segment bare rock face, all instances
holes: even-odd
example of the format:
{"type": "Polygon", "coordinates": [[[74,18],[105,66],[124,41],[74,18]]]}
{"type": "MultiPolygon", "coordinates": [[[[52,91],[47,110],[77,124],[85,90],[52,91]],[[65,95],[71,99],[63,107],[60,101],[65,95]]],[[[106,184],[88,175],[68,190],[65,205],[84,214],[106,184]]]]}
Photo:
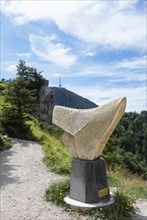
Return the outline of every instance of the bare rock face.
{"type": "Polygon", "coordinates": [[[59,106],[55,106],[53,112],[53,123],[60,127],[65,131],[63,137],[63,142],[68,148],[73,157],[86,160],[94,160],[100,156],[108,140],[124,113],[126,105],[126,98],[121,98],[112,101],[109,103],[95,108],[83,110],[84,109],[73,109],[59,106]]]}
{"type": "Polygon", "coordinates": [[[42,87],[40,91],[39,98],[38,115],[39,119],[44,122],[49,123],[49,124],[52,123],[52,114],[54,106],[54,99],[52,90],[48,87],[48,81],[46,81],[46,82],[42,87]]]}

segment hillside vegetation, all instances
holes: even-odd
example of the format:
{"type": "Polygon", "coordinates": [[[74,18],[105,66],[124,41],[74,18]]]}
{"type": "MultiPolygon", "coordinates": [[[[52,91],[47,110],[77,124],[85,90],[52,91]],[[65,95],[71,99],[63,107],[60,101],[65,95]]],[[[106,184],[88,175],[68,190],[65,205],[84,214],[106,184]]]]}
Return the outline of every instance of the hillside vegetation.
{"type": "Polygon", "coordinates": [[[123,168],[127,168],[130,172],[139,174],[140,175],[145,175],[147,172],[146,160],[147,156],[147,120],[146,122],[147,116],[147,111],[143,111],[139,114],[140,113],[133,112],[125,113],[120,122],[114,131],[105,148],[103,155],[106,159],[108,166],[112,168],[116,166],[116,165],[121,167],[123,168]]]}

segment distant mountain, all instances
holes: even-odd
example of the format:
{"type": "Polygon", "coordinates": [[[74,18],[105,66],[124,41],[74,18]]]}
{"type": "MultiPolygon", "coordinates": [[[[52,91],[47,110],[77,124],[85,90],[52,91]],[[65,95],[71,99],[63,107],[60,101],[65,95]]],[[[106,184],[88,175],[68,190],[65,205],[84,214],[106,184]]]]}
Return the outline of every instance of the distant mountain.
{"type": "Polygon", "coordinates": [[[52,89],[54,100],[54,105],[58,105],[72,108],[85,109],[97,107],[97,105],[93,102],[87,99],[82,97],[82,96],[77,95],[77,94],[66,89],[61,87],[62,88],[56,87],[50,87],[51,91],[52,89]]]}

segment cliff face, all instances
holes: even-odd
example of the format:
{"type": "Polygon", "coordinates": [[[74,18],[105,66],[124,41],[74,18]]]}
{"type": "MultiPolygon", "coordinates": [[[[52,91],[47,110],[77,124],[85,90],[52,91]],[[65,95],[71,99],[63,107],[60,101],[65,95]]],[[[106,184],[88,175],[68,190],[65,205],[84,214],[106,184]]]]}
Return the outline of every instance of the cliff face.
{"type": "Polygon", "coordinates": [[[46,81],[46,83],[42,87],[40,91],[40,101],[38,107],[38,116],[40,120],[46,123],[52,123],[52,114],[54,106],[54,105],[58,105],[72,108],[85,109],[97,107],[98,106],[94,103],[64,88],[52,87],[48,87],[48,81],[46,81]]]}
{"type": "Polygon", "coordinates": [[[39,99],[38,112],[37,114],[39,119],[44,122],[51,124],[52,122],[52,113],[54,106],[54,99],[52,90],[48,87],[48,81],[46,81],[46,83],[42,87],[40,91],[39,99]]]}

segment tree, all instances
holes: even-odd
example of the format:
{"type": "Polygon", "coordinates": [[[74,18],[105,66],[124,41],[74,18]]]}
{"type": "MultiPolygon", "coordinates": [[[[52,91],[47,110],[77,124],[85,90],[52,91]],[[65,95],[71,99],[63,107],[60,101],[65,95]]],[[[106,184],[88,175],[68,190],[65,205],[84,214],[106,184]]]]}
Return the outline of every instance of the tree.
{"type": "Polygon", "coordinates": [[[36,91],[35,89],[33,90],[28,89],[29,85],[29,82],[22,77],[18,77],[10,83],[5,91],[5,101],[11,103],[12,106],[15,106],[16,109],[18,114],[23,115],[24,113],[27,114],[31,114],[35,109],[35,103],[36,99],[35,95],[36,91]]]}
{"type": "Polygon", "coordinates": [[[22,77],[26,77],[27,75],[27,71],[28,67],[25,65],[25,61],[21,60],[20,60],[18,65],[16,66],[17,68],[17,75],[22,77]]]}
{"type": "Polygon", "coordinates": [[[124,155],[124,162],[128,170],[132,172],[132,173],[145,174],[146,170],[145,164],[143,162],[139,162],[136,156],[137,155],[135,155],[131,152],[126,152],[124,155]]]}
{"type": "MultiPolygon", "coordinates": [[[[140,113],[133,112],[125,113],[120,122],[113,133],[112,137],[116,137],[117,139],[117,143],[118,147],[122,150],[122,156],[123,162],[130,171],[140,174],[144,172],[147,172],[146,164],[147,152],[147,121],[146,123],[147,115],[147,111],[143,111],[139,114],[140,113]]],[[[110,144],[112,145],[111,141],[110,144]]]]}
{"type": "Polygon", "coordinates": [[[24,137],[27,132],[29,131],[29,127],[25,123],[27,119],[28,114],[32,114],[35,110],[35,100],[36,102],[35,90],[29,90],[28,87],[29,81],[24,79],[23,77],[18,77],[10,83],[5,91],[5,99],[6,103],[3,107],[2,112],[1,122],[2,126],[7,133],[8,135],[16,137],[24,137]]]}
{"type": "Polygon", "coordinates": [[[41,74],[41,72],[38,72],[37,69],[32,67],[26,66],[25,61],[21,60],[20,60],[17,66],[17,75],[18,77],[14,80],[10,81],[8,85],[4,95],[6,103],[2,108],[1,123],[4,129],[9,135],[14,136],[24,136],[24,134],[28,132],[29,128],[26,124],[26,120],[29,113],[35,115],[37,109],[37,105],[39,102],[39,96],[40,90],[43,85],[46,81],[41,74]]]}
{"type": "Polygon", "coordinates": [[[106,159],[106,163],[108,168],[113,169],[116,167],[118,168],[119,167],[123,167],[124,165],[122,161],[123,161],[122,152],[123,152],[118,146],[117,139],[113,134],[109,140],[103,152],[102,156],[106,159]]]}
{"type": "Polygon", "coordinates": [[[39,101],[39,93],[41,88],[46,81],[46,79],[40,74],[43,72],[38,72],[37,69],[32,67],[26,66],[25,61],[21,60],[20,60],[18,65],[17,66],[17,75],[20,77],[22,77],[29,82],[28,87],[31,91],[32,90],[36,89],[36,93],[37,101],[39,101]]]}

